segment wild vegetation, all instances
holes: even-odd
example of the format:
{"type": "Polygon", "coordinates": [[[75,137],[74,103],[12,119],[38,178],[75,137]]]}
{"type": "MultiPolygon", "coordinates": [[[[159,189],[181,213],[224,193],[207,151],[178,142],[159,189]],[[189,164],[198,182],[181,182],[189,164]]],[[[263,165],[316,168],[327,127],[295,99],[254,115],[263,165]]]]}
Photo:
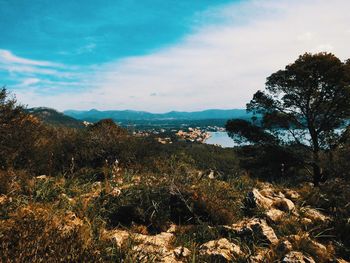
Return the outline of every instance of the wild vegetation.
{"type": "MultiPolygon", "coordinates": [[[[4,88],[0,94],[0,257],[2,262],[279,262],[347,262],[350,258],[350,166],[349,162],[350,152],[349,130],[345,130],[333,147],[322,147],[318,150],[317,165],[328,169],[329,179],[317,182],[318,188],[311,183],[313,175],[306,163],[314,151],[314,146],[279,143],[272,133],[266,133],[263,126],[240,121],[240,126],[246,129],[232,131],[255,138],[255,144],[227,149],[204,144],[180,142],[172,144],[160,144],[151,137],[136,137],[110,120],[103,120],[85,128],[77,128],[49,125],[31,114],[4,88]]],[[[346,116],[343,110],[336,125],[331,125],[327,132],[331,132],[346,116]]],[[[326,58],[339,64],[332,55],[316,55],[326,58]]],[[[308,60],[311,56],[303,55],[299,60],[308,60]]],[[[340,87],[349,90],[349,84],[340,87]]],[[[328,84],[321,88],[329,90],[328,84]]],[[[228,130],[233,122],[228,122],[228,130]]]]}

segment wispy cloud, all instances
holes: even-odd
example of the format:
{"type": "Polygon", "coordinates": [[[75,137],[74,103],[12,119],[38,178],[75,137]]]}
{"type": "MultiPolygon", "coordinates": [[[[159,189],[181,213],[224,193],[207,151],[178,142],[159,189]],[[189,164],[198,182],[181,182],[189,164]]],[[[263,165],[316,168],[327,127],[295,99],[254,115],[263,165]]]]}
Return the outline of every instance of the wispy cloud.
{"type": "Polygon", "coordinates": [[[29,86],[36,84],[40,82],[40,79],[36,78],[27,78],[23,80],[19,85],[20,86],[28,87],[29,86]]]}
{"type": "MultiPolygon", "coordinates": [[[[10,79],[12,84],[9,88],[19,95],[21,100],[21,94],[26,93],[31,94],[37,98],[29,97],[22,100],[32,106],[33,101],[39,101],[48,96],[55,96],[62,93],[70,94],[74,93],[76,95],[79,91],[88,89],[92,87],[91,77],[92,77],[91,71],[94,67],[91,68],[87,67],[83,68],[78,66],[68,66],[63,64],[47,61],[29,59],[15,55],[11,51],[0,49],[0,73],[7,72],[7,79],[10,79]]],[[[48,106],[57,107],[53,104],[48,106]]]]}
{"type": "Polygon", "coordinates": [[[62,65],[58,63],[54,63],[46,61],[34,60],[24,58],[14,55],[11,51],[2,49],[0,49],[0,62],[6,64],[12,64],[27,65],[32,66],[51,67],[62,67],[62,65]]]}
{"type": "Polygon", "coordinates": [[[58,75],[61,71],[65,69],[65,65],[48,61],[36,60],[29,59],[15,55],[9,50],[0,49],[0,70],[7,71],[10,73],[16,73],[24,75],[27,74],[36,75],[34,74],[49,75],[58,75]]]}
{"type": "Polygon", "coordinates": [[[16,64],[5,64],[0,62],[0,70],[8,71],[10,73],[30,74],[34,74],[51,75],[55,75],[59,73],[57,70],[49,68],[35,67],[26,65],[16,64]]]}

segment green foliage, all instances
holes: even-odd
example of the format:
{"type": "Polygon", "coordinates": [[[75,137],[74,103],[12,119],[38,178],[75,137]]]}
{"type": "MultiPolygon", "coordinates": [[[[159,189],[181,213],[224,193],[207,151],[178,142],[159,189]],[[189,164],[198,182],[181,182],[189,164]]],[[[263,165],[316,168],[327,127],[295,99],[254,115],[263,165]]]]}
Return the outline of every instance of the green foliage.
{"type": "Polygon", "coordinates": [[[254,176],[267,180],[281,181],[285,181],[291,178],[295,181],[298,179],[299,171],[302,171],[304,167],[304,161],[307,156],[305,150],[295,145],[288,146],[270,145],[250,145],[248,146],[244,146],[237,149],[237,155],[240,162],[240,167],[250,172],[254,176]]]}
{"type": "MultiPolygon", "coordinates": [[[[284,70],[280,70],[268,77],[265,91],[257,91],[254,95],[252,100],[247,105],[247,111],[262,115],[262,128],[266,129],[275,130],[281,128],[288,130],[291,134],[297,144],[302,144],[307,138],[306,133],[310,137],[309,142],[312,154],[312,163],[314,178],[314,184],[318,185],[321,180],[320,157],[319,157],[321,149],[331,149],[339,143],[339,136],[336,134],[335,129],[341,127],[350,115],[350,68],[348,63],[343,63],[332,54],[326,53],[312,54],[306,53],[298,58],[295,62],[286,66],[284,70]]],[[[265,137],[262,129],[241,121],[232,121],[227,124],[228,131],[243,136],[254,142],[262,142],[265,137]]]]}
{"type": "Polygon", "coordinates": [[[33,156],[37,141],[40,136],[41,124],[37,119],[32,116],[25,113],[23,107],[17,103],[15,98],[10,96],[6,89],[3,88],[0,92],[0,168],[5,169],[12,167],[18,168],[21,167],[27,167],[31,165],[31,160],[33,156]]]}
{"type": "Polygon", "coordinates": [[[225,126],[229,136],[234,139],[239,140],[245,139],[250,142],[260,144],[277,144],[278,142],[274,136],[268,133],[262,128],[258,126],[254,125],[248,121],[239,119],[236,119],[232,120],[228,120],[225,126]]]}
{"type": "Polygon", "coordinates": [[[313,54],[306,53],[298,58],[294,63],[286,66],[285,70],[281,70],[271,75],[267,79],[265,92],[259,91],[255,94],[252,100],[247,106],[248,110],[264,114],[265,117],[271,116],[269,126],[273,125],[277,125],[281,122],[285,124],[287,118],[289,123],[288,128],[292,125],[295,127],[308,129],[312,140],[318,140],[312,142],[321,146],[326,144],[321,135],[327,135],[333,132],[335,128],[339,127],[349,115],[350,95],[350,70],[348,66],[342,62],[332,54],[326,53],[313,54]]]}
{"type": "Polygon", "coordinates": [[[180,246],[191,247],[195,246],[199,244],[202,244],[211,240],[215,240],[221,237],[218,229],[211,227],[206,223],[201,223],[203,224],[184,226],[179,227],[175,233],[175,237],[174,244],[176,246],[180,246]]]}

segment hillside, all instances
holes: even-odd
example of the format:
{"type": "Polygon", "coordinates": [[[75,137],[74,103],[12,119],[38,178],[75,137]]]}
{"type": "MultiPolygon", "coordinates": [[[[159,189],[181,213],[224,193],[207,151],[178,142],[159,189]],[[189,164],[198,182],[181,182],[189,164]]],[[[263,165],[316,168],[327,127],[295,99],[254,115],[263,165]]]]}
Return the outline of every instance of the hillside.
{"type": "MultiPolygon", "coordinates": [[[[310,174],[301,161],[308,158],[308,148],[295,145],[250,145],[233,148],[223,148],[211,145],[178,141],[164,145],[153,137],[134,136],[111,120],[103,120],[84,129],[56,128],[45,123],[63,123],[68,120],[62,114],[47,108],[31,109],[27,111],[46,120],[43,124],[25,112],[10,99],[6,99],[4,91],[0,112],[5,117],[0,120],[0,262],[119,262],[134,263],[162,262],[166,263],[239,262],[255,263],[276,262],[292,263],[296,262],[343,263],[350,261],[350,205],[350,176],[349,172],[350,144],[349,136],[333,152],[333,170],[329,170],[329,179],[322,181],[317,188],[310,181],[310,174]]],[[[326,155],[322,155],[322,167],[332,167],[326,155]]]]}
{"type": "Polygon", "coordinates": [[[37,117],[45,123],[50,125],[57,126],[61,126],[73,128],[83,128],[84,126],[82,122],[72,117],[66,115],[51,108],[43,107],[38,107],[36,108],[31,108],[27,109],[27,112],[37,117]]]}

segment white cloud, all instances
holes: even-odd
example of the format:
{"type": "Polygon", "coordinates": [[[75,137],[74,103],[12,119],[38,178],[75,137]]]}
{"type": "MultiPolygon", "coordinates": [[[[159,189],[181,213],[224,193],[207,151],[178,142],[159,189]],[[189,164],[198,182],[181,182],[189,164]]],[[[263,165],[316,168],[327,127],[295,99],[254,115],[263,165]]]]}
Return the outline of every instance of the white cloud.
{"type": "Polygon", "coordinates": [[[26,78],[28,79],[24,79],[20,84],[20,86],[24,86],[25,87],[30,86],[36,84],[40,82],[40,79],[36,78],[26,78]]]}
{"type": "Polygon", "coordinates": [[[56,70],[51,68],[37,67],[29,65],[17,64],[5,64],[0,62],[0,70],[2,70],[7,71],[11,73],[30,74],[34,74],[53,75],[57,75],[60,73],[56,70]]]}
{"type": "MultiPolygon", "coordinates": [[[[45,105],[59,108],[60,103],[46,103],[51,100],[56,99],[56,95],[66,92],[71,94],[80,90],[91,88],[91,71],[96,69],[92,67],[83,68],[78,66],[69,66],[48,61],[36,60],[29,59],[15,55],[11,51],[0,49],[0,73],[6,72],[7,78],[12,80],[13,84],[8,87],[17,94],[21,102],[27,103],[29,105],[45,105]]],[[[94,82],[95,85],[99,83],[94,82]]]]}
{"type": "Polygon", "coordinates": [[[209,108],[243,108],[255,91],[264,87],[266,77],[294,60],[301,54],[305,52],[332,51],[343,60],[350,57],[348,45],[350,41],[349,29],[350,19],[348,13],[350,9],[350,0],[337,0],[333,1],[321,0],[294,1],[290,0],[278,1],[270,1],[252,1],[227,6],[221,9],[212,10],[212,16],[224,16],[220,25],[209,25],[201,29],[178,44],[146,56],[134,57],[103,65],[95,80],[99,85],[78,95],[64,94],[37,98],[33,92],[17,94],[31,105],[54,105],[60,109],[75,108],[126,109],[126,108],[159,112],[171,110],[195,110],[209,108]],[[241,17],[250,13],[249,19],[241,17]],[[150,96],[153,92],[158,96],[150,96]]]}
{"type": "Polygon", "coordinates": [[[54,63],[46,61],[34,60],[23,58],[15,55],[10,51],[2,49],[0,49],[0,62],[8,64],[14,64],[27,65],[34,66],[53,67],[58,67],[63,66],[57,63],[54,63]]]}
{"type": "Polygon", "coordinates": [[[6,71],[12,74],[16,74],[21,77],[25,77],[39,75],[48,75],[63,76],[63,72],[66,68],[65,65],[48,61],[36,60],[29,59],[15,55],[9,50],[0,49],[0,70],[6,71]]]}

